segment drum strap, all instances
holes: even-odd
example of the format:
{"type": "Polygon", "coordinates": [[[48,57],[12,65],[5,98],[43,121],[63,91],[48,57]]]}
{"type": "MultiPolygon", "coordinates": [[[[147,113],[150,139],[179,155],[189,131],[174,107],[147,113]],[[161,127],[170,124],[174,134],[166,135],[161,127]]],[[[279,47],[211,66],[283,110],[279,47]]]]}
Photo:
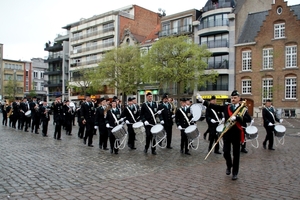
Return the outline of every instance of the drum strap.
{"type": "Polygon", "coordinates": [[[274,115],[268,108],[266,108],[270,113],[274,120],[275,123],[276,121],[274,115]]]}
{"type": "Polygon", "coordinates": [[[112,111],[113,110],[110,110],[112,115],[114,119],[116,124],[119,125],[118,121],[115,115],[112,111]]]}
{"type": "Polygon", "coordinates": [[[136,121],[129,107],[127,105],[127,110],[128,110],[131,116],[135,123],[136,121]]]}
{"type": "Polygon", "coordinates": [[[212,108],[211,110],[214,114],[217,120],[220,122],[220,119],[219,119],[217,114],[216,113],[212,108]]]}
{"type": "Polygon", "coordinates": [[[190,123],[187,116],[186,115],[186,114],[182,109],[181,107],[180,110],[188,123],[190,126],[190,123]]]}
{"type": "Polygon", "coordinates": [[[146,102],[145,104],[149,110],[154,120],[155,124],[157,124],[156,121],[154,114],[152,110],[147,104],[146,102]]]}
{"type": "MultiPolygon", "coordinates": [[[[245,139],[245,135],[244,130],[239,122],[236,122],[236,124],[238,128],[239,129],[241,134],[240,133],[241,137],[240,135],[241,140],[239,141],[242,143],[244,143],[245,139]]],[[[230,108],[230,106],[228,106],[228,113],[230,117],[231,115],[232,117],[233,113],[230,108]]],[[[224,127],[225,129],[225,126],[224,127]]]]}

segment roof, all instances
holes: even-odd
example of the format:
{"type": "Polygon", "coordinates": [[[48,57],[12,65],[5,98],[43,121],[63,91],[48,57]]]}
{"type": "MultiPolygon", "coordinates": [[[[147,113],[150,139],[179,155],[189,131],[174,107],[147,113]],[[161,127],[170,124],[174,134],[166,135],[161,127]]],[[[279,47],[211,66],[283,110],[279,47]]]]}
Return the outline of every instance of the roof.
{"type": "Polygon", "coordinates": [[[296,15],[298,20],[300,20],[300,4],[297,5],[291,6],[290,7],[291,11],[293,11],[295,15],[296,15]]]}

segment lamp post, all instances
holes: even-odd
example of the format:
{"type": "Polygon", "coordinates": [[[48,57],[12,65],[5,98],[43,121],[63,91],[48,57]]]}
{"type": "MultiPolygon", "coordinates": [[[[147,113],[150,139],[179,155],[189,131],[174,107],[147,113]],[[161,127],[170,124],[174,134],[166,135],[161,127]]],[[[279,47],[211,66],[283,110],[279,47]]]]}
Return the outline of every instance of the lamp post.
{"type": "Polygon", "coordinates": [[[16,70],[14,70],[14,80],[13,85],[14,89],[13,87],[14,96],[13,96],[15,100],[16,95],[16,91],[17,93],[16,89],[17,91],[16,84],[17,86],[16,81],[16,70]]]}

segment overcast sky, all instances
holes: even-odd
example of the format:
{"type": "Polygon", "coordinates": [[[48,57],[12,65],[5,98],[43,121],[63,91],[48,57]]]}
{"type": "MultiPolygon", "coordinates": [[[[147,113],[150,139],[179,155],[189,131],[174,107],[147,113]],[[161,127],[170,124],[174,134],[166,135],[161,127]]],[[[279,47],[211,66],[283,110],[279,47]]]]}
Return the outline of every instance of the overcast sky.
{"type": "MultiPolygon", "coordinates": [[[[110,0],[106,1],[102,0],[32,0],[1,0],[0,7],[0,22],[1,26],[0,37],[0,41],[4,46],[4,50],[3,54],[5,59],[22,60],[30,61],[31,58],[43,58],[47,56],[47,52],[43,50],[46,42],[53,41],[57,34],[64,32],[63,26],[80,20],[80,18],[88,18],[103,13],[121,8],[129,5],[134,4],[155,12],[158,12],[158,8],[161,8],[165,10],[167,15],[169,15],[191,9],[196,9],[200,10],[208,0],[189,0],[185,1],[157,0],[110,0]]],[[[288,0],[288,5],[300,4],[299,0],[288,0]]]]}

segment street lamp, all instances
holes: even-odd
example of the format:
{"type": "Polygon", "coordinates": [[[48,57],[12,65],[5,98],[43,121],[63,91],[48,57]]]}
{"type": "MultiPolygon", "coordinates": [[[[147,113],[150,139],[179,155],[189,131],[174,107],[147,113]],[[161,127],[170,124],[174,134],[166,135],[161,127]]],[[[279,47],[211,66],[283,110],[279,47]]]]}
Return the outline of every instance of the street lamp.
{"type": "Polygon", "coordinates": [[[13,87],[14,95],[14,100],[16,96],[16,70],[14,70],[14,80],[13,85],[14,89],[13,87]]]}

